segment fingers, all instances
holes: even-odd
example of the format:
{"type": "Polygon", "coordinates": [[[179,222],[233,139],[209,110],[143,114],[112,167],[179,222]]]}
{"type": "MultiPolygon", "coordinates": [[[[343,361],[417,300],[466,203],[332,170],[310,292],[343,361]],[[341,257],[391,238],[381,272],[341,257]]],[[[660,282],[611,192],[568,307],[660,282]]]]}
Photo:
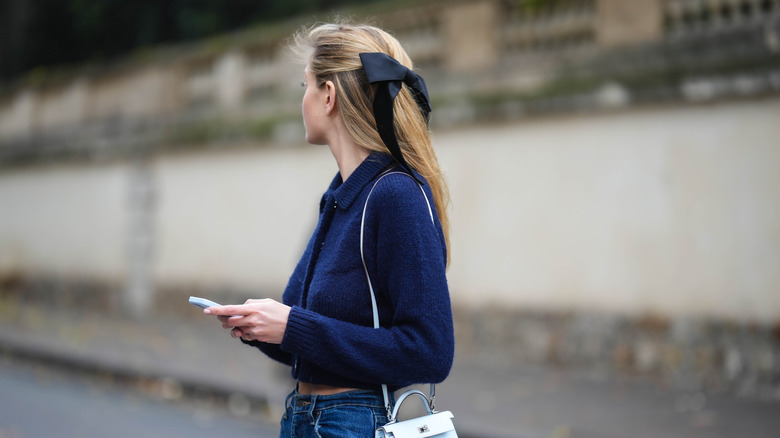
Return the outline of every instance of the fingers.
{"type": "Polygon", "coordinates": [[[248,326],[252,326],[252,319],[249,317],[239,316],[235,315],[227,318],[222,322],[223,328],[241,327],[248,326]]]}
{"type": "Polygon", "coordinates": [[[202,311],[206,314],[220,316],[245,316],[252,312],[253,309],[251,305],[274,301],[266,298],[267,299],[249,299],[242,305],[227,305],[208,307],[202,311]]]}
{"type": "Polygon", "coordinates": [[[215,306],[206,308],[202,311],[205,314],[220,316],[242,316],[246,315],[251,311],[243,305],[226,305],[222,306],[215,306]]]}
{"type": "Polygon", "coordinates": [[[240,338],[245,341],[258,341],[278,344],[282,342],[290,311],[290,307],[271,299],[263,299],[257,300],[251,299],[242,305],[235,305],[215,306],[204,309],[204,313],[217,316],[223,328],[230,330],[231,337],[240,338]]]}
{"type": "Polygon", "coordinates": [[[239,328],[238,329],[237,327],[232,329],[230,333],[233,338],[240,338],[246,341],[250,341],[255,340],[255,338],[251,333],[247,332],[245,332],[239,328]]]}
{"type": "Polygon", "coordinates": [[[236,320],[241,318],[243,317],[237,316],[218,316],[218,320],[219,320],[222,326],[222,328],[227,329],[235,327],[239,326],[237,325],[232,322],[236,320]]]}

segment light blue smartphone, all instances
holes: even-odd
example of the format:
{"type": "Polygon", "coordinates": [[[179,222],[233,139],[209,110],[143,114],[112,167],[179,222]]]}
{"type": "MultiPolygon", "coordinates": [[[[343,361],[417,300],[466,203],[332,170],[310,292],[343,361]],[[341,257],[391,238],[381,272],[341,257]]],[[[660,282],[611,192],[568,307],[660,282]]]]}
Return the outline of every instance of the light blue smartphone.
{"type": "Polygon", "coordinates": [[[208,307],[221,306],[221,304],[215,302],[201,297],[189,296],[189,303],[201,308],[204,309],[208,307]]]}

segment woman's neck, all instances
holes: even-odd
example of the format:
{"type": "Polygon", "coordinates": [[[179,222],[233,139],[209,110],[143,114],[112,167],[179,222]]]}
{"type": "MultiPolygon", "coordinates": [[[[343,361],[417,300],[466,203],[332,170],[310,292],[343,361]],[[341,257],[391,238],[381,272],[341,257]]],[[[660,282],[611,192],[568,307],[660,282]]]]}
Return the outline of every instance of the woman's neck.
{"type": "Polygon", "coordinates": [[[342,180],[345,182],[358,166],[369,156],[370,152],[364,148],[359,146],[353,142],[348,133],[344,130],[337,135],[328,145],[337,163],[342,180]]]}
{"type": "Polygon", "coordinates": [[[363,148],[357,148],[356,150],[342,153],[338,155],[334,153],[342,180],[345,182],[354,171],[369,155],[369,151],[363,148]]]}

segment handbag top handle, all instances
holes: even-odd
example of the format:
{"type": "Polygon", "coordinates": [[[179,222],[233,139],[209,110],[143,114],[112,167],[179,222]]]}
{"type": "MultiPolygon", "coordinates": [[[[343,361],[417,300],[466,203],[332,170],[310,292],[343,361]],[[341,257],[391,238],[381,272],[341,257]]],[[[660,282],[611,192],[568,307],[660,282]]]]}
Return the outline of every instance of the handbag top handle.
{"type": "MultiPolygon", "coordinates": [[[[363,209],[361,221],[360,240],[360,249],[361,257],[371,297],[374,328],[380,328],[377,304],[374,290],[370,278],[364,256],[363,241],[364,243],[364,230],[366,213],[368,202],[374,190],[379,182],[385,177],[394,174],[400,174],[412,178],[408,173],[397,171],[391,171],[383,174],[378,178],[372,187],[367,196],[363,209]]],[[[388,388],[386,384],[382,384],[382,389],[384,401],[386,407],[389,421],[393,419],[395,415],[393,415],[388,392],[388,388]]],[[[430,397],[428,400],[428,405],[429,411],[435,412],[434,406],[435,398],[435,384],[430,383],[430,397]]],[[[422,186],[415,180],[425,199],[432,224],[435,223],[432,208],[427,196],[422,186]]]]}

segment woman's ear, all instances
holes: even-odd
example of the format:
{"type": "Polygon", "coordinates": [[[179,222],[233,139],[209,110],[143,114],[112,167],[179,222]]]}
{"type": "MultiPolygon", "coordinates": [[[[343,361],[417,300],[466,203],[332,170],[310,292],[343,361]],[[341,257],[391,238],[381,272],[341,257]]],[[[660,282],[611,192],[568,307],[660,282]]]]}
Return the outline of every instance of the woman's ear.
{"type": "Polygon", "coordinates": [[[331,81],[326,81],[324,85],[326,93],[325,94],[325,109],[326,115],[330,115],[336,108],[336,91],[334,83],[331,81]]]}

